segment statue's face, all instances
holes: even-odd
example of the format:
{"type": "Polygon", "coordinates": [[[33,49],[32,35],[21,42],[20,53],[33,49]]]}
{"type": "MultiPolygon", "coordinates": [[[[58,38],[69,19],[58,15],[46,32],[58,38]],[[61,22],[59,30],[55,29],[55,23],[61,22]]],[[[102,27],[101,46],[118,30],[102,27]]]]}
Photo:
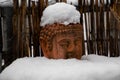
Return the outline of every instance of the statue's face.
{"type": "Polygon", "coordinates": [[[59,59],[63,59],[74,58],[81,59],[81,58],[83,51],[83,30],[81,25],[80,24],[70,25],[64,26],[60,24],[52,24],[54,25],[47,26],[44,28],[43,29],[41,32],[40,43],[44,56],[48,58],[59,59]],[[52,33],[53,30],[53,35],[52,33]]]}
{"type": "Polygon", "coordinates": [[[52,58],[59,59],[63,58],[61,59],[75,58],[80,59],[82,55],[82,37],[80,32],[69,32],[71,33],[57,34],[53,39],[53,43],[52,41],[53,46],[52,51],[50,53],[52,58]]]}

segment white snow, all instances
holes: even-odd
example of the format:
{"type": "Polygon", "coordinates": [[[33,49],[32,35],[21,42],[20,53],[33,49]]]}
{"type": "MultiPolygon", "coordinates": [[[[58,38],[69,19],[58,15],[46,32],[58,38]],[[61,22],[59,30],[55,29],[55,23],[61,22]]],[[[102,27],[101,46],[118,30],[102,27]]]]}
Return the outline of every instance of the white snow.
{"type": "Polygon", "coordinates": [[[13,6],[13,0],[0,0],[0,6],[4,6],[2,7],[7,6],[13,6]]]}
{"type": "Polygon", "coordinates": [[[21,58],[16,60],[9,66],[5,69],[3,71],[0,75],[0,80],[120,80],[120,57],[110,58],[102,56],[92,55],[87,55],[89,56],[84,56],[83,55],[82,60],[72,59],[60,59],[56,60],[52,59],[48,59],[44,57],[28,58],[29,57],[21,58]]]}
{"type": "Polygon", "coordinates": [[[77,11],[75,7],[72,5],[68,4],[61,2],[63,3],[56,3],[47,7],[43,12],[43,16],[42,16],[40,25],[43,26],[47,25],[48,24],[60,23],[63,24],[67,25],[71,23],[80,23],[80,15],[79,11],[77,11]]]}

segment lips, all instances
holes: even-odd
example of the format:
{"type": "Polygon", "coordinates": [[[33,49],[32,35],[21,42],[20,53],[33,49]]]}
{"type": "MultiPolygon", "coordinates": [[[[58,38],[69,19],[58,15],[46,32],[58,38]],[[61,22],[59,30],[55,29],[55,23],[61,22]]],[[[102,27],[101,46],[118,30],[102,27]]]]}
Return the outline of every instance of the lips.
{"type": "Polygon", "coordinates": [[[71,52],[65,54],[67,55],[65,57],[67,58],[65,59],[74,58],[76,57],[75,53],[71,52]]]}

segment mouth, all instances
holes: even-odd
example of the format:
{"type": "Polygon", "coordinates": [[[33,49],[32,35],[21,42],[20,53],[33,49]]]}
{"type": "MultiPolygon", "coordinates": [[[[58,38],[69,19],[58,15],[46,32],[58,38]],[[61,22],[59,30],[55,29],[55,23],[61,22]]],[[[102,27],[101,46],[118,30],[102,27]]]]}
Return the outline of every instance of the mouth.
{"type": "Polygon", "coordinates": [[[75,53],[73,53],[69,52],[71,53],[66,53],[66,57],[65,55],[66,59],[75,58],[75,53]]]}

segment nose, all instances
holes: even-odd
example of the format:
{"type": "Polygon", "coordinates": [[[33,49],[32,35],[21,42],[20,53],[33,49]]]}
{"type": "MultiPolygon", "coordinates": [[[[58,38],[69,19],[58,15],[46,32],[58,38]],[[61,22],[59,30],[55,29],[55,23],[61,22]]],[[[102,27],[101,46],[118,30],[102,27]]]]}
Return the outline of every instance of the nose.
{"type": "Polygon", "coordinates": [[[75,45],[76,44],[73,43],[69,44],[69,45],[67,49],[67,52],[73,52],[75,49],[75,45]]]}

